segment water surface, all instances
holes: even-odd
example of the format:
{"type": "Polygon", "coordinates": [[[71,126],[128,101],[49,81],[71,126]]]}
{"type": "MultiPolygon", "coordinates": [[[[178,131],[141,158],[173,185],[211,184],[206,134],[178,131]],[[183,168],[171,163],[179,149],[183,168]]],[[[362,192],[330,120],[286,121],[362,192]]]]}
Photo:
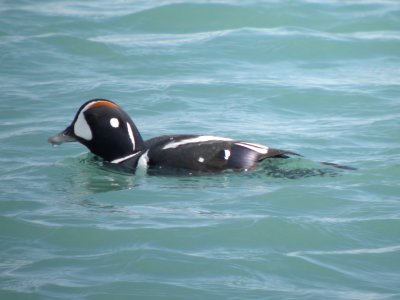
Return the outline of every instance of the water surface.
{"type": "Polygon", "coordinates": [[[114,1],[2,1],[0,12],[0,169],[0,298],[5,299],[371,299],[400,299],[400,137],[399,133],[400,117],[400,4],[395,1],[114,1]],[[271,173],[268,163],[248,173],[228,172],[211,176],[134,176],[114,172],[92,157],[82,145],[70,144],[55,148],[47,144],[47,137],[68,126],[83,101],[100,97],[117,101],[132,117],[145,138],[171,133],[186,133],[225,136],[298,152],[304,156],[275,163],[279,170],[330,169],[317,163],[327,161],[355,167],[355,171],[339,170],[309,177],[271,173]]]}

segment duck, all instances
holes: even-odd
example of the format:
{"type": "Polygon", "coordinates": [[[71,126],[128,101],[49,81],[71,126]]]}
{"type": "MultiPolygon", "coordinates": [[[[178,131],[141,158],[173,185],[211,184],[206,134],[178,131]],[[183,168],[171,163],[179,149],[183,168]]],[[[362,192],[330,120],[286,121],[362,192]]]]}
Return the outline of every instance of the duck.
{"type": "Polygon", "coordinates": [[[255,169],[260,162],[268,158],[286,158],[300,155],[291,151],[278,149],[256,143],[209,135],[177,134],[160,136],[144,140],[132,119],[120,106],[113,101],[105,99],[91,99],[80,106],[71,124],[62,131],[48,138],[48,142],[55,146],[67,142],[78,142],[87,147],[90,152],[109,163],[124,167],[135,172],[139,169],[152,172],[157,171],[173,170],[183,172],[187,174],[221,172],[226,170],[245,171],[255,169]]]}

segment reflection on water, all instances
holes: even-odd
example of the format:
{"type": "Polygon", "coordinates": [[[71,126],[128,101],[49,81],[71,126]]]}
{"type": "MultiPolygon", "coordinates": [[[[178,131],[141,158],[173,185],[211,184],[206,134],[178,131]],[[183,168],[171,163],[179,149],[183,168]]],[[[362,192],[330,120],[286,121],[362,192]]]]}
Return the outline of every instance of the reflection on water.
{"type": "Polygon", "coordinates": [[[302,158],[293,158],[291,159],[268,159],[262,162],[262,167],[263,171],[267,176],[275,178],[296,179],[308,177],[334,177],[340,175],[339,171],[333,166],[328,166],[318,163],[302,158]]]}
{"type": "Polygon", "coordinates": [[[66,179],[70,182],[72,193],[87,194],[93,194],[104,193],[112,191],[131,189],[135,187],[139,178],[132,173],[129,173],[118,166],[114,166],[105,162],[91,154],[85,154],[84,156],[77,159],[75,158],[67,159],[61,164],[67,169],[68,175],[66,179]]]}
{"type": "Polygon", "coordinates": [[[144,184],[148,178],[152,178],[152,184],[156,184],[159,188],[178,189],[183,190],[189,188],[223,188],[231,186],[245,178],[252,179],[272,180],[276,178],[283,179],[297,179],[309,177],[332,177],[340,175],[346,171],[302,158],[276,159],[268,159],[259,164],[256,169],[245,172],[241,172],[229,170],[218,173],[209,173],[177,172],[176,170],[168,171],[163,170],[158,172],[153,170],[147,174],[135,174],[133,170],[127,169],[122,166],[108,163],[91,154],[87,154],[77,159],[75,158],[66,159],[62,164],[68,169],[69,175],[65,180],[70,181],[72,193],[87,194],[94,194],[105,193],[113,191],[134,189],[140,184],[144,184]]]}

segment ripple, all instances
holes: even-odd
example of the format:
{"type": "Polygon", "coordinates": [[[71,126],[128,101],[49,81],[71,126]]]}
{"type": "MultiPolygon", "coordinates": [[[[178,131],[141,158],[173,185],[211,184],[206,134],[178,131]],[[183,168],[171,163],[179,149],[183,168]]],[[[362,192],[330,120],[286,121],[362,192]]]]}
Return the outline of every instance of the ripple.
{"type": "Polygon", "coordinates": [[[99,42],[109,44],[113,44],[125,47],[160,47],[179,46],[196,43],[203,43],[214,39],[227,34],[231,31],[214,31],[212,32],[205,32],[189,34],[124,34],[100,36],[95,37],[88,39],[92,41],[99,42]]]}
{"type": "Polygon", "coordinates": [[[3,259],[0,263],[1,298],[94,298],[263,299],[394,299],[399,297],[399,186],[398,95],[400,80],[398,44],[400,40],[398,1],[334,1],[220,0],[213,1],[99,0],[54,2],[46,0],[1,3],[0,12],[1,73],[0,130],[1,153],[0,246],[3,259]],[[299,152],[305,158],[275,161],[276,165],[266,163],[253,172],[179,178],[172,176],[128,176],[87,155],[88,150],[76,143],[53,149],[47,144],[47,137],[68,125],[84,100],[105,97],[118,101],[134,119],[146,138],[169,133],[205,133],[249,140],[299,152]],[[319,174],[319,160],[356,166],[359,170],[290,180],[268,176],[268,172],[281,168],[294,178],[298,168],[319,174]]]}
{"type": "Polygon", "coordinates": [[[306,256],[310,256],[333,255],[352,255],[375,254],[381,254],[386,253],[399,252],[400,250],[400,245],[394,245],[396,246],[392,246],[377,248],[373,248],[353,249],[345,250],[323,251],[299,251],[287,253],[288,256],[301,257],[306,256]]]}

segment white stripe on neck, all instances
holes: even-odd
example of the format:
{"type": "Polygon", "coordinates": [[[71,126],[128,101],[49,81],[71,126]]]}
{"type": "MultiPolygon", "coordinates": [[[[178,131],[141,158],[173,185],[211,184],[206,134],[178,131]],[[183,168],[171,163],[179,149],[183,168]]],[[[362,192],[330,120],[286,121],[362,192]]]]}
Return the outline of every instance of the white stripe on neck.
{"type": "Polygon", "coordinates": [[[127,126],[128,132],[129,137],[132,143],[133,149],[134,152],[135,150],[135,141],[132,129],[129,123],[130,122],[127,122],[127,126]]]}

